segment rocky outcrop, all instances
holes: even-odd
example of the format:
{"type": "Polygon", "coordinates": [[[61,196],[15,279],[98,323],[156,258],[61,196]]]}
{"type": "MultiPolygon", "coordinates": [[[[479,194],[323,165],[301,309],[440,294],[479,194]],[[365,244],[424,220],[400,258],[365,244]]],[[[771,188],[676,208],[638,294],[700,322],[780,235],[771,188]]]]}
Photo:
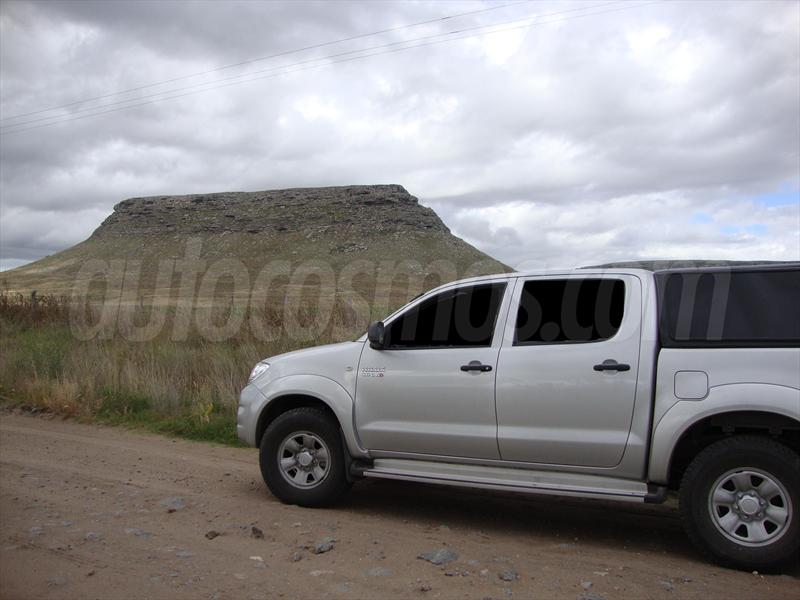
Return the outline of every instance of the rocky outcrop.
{"type": "Polygon", "coordinates": [[[432,209],[423,206],[399,184],[313,188],[301,188],[255,192],[240,192],[134,198],[121,202],[114,207],[114,211],[92,235],[96,239],[135,235],[141,236],[169,234],[187,235],[236,233],[276,235],[289,232],[323,234],[329,229],[335,229],[338,235],[347,233],[350,241],[339,250],[347,253],[357,247],[359,232],[368,234],[393,232],[449,234],[449,230],[432,209]]]}

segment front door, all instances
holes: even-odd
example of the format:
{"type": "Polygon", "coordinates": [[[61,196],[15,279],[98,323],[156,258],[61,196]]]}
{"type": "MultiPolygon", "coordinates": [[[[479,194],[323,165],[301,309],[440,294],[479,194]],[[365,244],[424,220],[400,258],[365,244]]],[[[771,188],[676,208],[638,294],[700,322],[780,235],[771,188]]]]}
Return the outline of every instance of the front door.
{"type": "Polygon", "coordinates": [[[421,299],[385,324],[385,348],[378,350],[366,343],[360,359],[356,391],[356,425],[362,444],[369,450],[444,456],[498,459],[497,434],[494,394],[495,377],[505,315],[510,294],[506,294],[507,280],[451,288],[421,299]]]}
{"type": "Polygon", "coordinates": [[[517,281],[499,360],[496,392],[499,448],[502,460],[561,465],[612,467],[620,462],[630,433],[638,373],[641,326],[641,285],[637,277],[624,275],[554,277],[533,277],[517,281]]]}

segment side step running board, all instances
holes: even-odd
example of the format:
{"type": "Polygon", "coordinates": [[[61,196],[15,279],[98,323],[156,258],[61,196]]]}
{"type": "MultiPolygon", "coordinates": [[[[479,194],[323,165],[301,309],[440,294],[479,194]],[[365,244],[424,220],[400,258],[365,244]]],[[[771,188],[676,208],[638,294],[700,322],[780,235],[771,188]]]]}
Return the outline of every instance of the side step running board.
{"type": "Polygon", "coordinates": [[[641,482],[607,477],[570,473],[560,473],[549,471],[539,471],[499,467],[491,467],[415,460],[376,458],[372,465],[357,467],[358,476],[413,481],[427,483],[527,493],[610,499],[634,502],[663,502],[666,496],[666,489],[641,482]]]}

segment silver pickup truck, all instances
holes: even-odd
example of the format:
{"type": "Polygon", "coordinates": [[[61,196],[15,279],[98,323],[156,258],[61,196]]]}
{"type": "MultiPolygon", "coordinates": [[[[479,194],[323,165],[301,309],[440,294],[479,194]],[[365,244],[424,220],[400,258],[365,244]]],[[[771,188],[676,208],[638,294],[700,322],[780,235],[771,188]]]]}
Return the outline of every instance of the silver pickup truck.
{"type": "Polygon", "coordinates": [[[669,489],[679,490],[681,511],[689,537],[703,552],[722,564],[744,569],[775,570],[797,560],[800,543],[800,263],[776,266],[692,270],[584,269],[560,272],[516,273],[474,278],[446,284],[423,295],[371,327],[359,340],[287,353],[258,362],[239,400],[237,431],[243,442],[260,448],[260,467],[268,488],[282,501],[311,507],[332,503],[358,478],[373,477],[507,491],[654,503],[664,501],[669,489]]]}

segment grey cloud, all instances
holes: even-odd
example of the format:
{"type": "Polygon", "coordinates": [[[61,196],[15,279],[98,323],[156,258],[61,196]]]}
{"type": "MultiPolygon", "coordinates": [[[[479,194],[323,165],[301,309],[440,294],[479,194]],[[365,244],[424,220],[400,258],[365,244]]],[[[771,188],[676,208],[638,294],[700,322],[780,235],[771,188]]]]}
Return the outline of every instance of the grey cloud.
{"type": "MultiPolygon", "coordinates": [[[[797,11],[785,3],[663,3],[532,28],[519,34],[512,32],[423,48],[262,80],[54,126],[0,137],[0,240],[3,265],[40,256],[79,241],[125,196],[379,182],[399,182],[436,209],[455,232],[514,265],[535,257],[549,263],[575,264],[579,258],[605,252],[610,258],[635,258],[651,253],[706,252],[728,258],[800,258],[797,237],[800,199],[780,214],[762,213],[750,199],[788,184],[800,190],[800,28],[797,11]],[[724,225],[746,226],[767,221],[766,236],[724,233],[724,225]],[[568,219],[580,208],[607,215],[595,220],[568,219]],[[713,214],[713,226],[691,221],[694,212],[713,214]],[[492,58],[500,41],[511,45],[506,60],[492,58]],[[525,219],[503,221],[511,206],[525,219]],[[653,204],[663,203],[670,210],[653,211],[653,204]],[[68,214],[73,227],[59,227],[68,214]]],[[[191,73],[270,53],[477,8],[477,3],[180,2],[5,2],[0,9],[1,100],[3,116],[191,73]]],[[[586,5],[538,2],[287,57],[280,63],[534,13],[558,11],[586,5]]],[[[265,63],[201,78],[206,81],[275,64],[265,63]]]]}

